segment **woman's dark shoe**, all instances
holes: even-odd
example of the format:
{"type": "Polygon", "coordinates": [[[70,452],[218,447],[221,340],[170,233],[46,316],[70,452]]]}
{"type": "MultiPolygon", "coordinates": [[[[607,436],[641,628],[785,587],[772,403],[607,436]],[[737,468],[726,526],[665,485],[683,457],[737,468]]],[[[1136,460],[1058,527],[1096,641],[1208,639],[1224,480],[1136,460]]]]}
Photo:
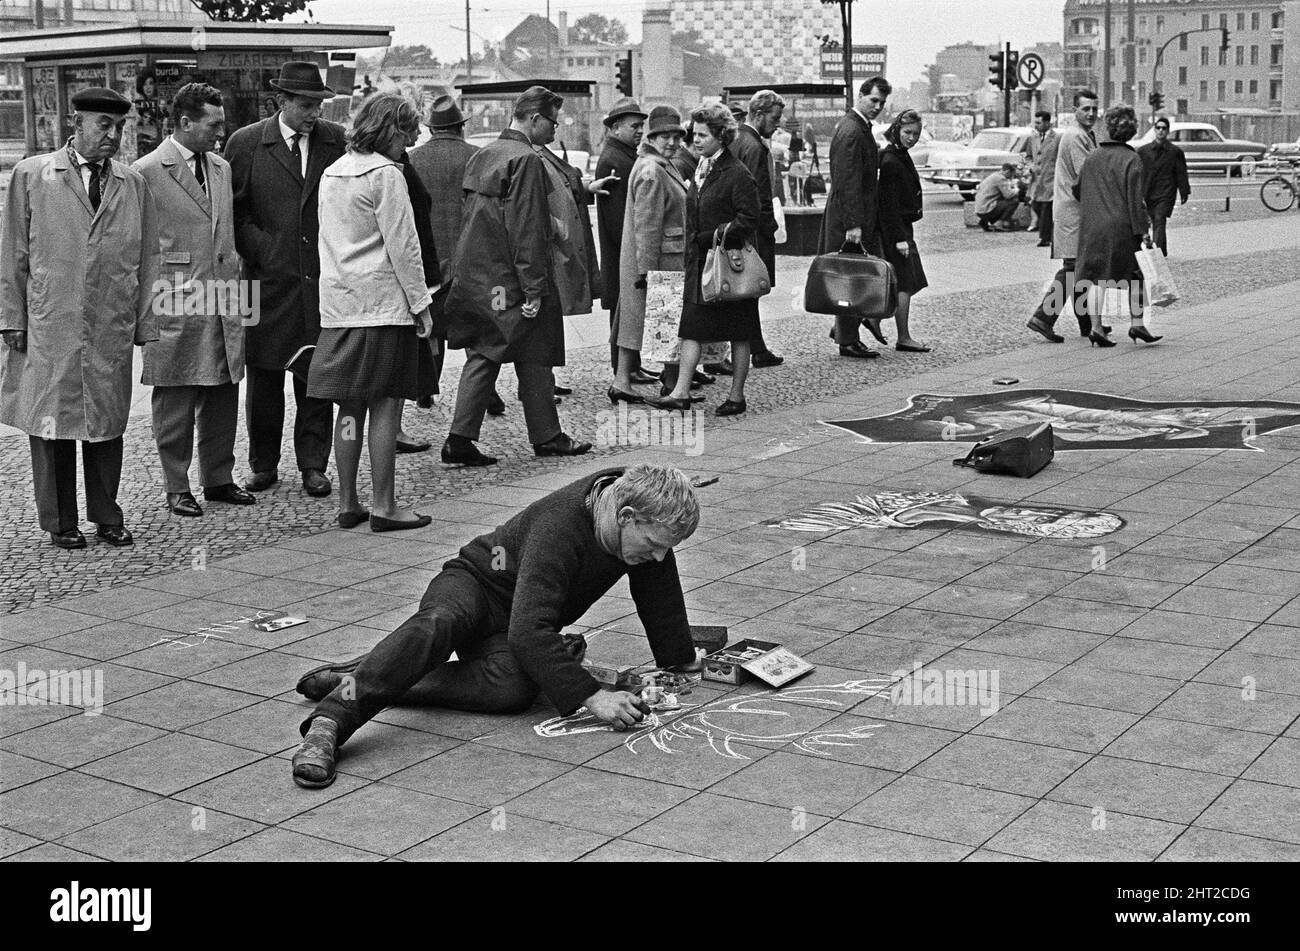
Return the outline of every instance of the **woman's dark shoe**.
{"type": "Polygon", "coordinates": [[[895,350],[901,352],[924,353],[931,352],[931,348],[923,345],[916,346],[900,343],[895,345],[895,350]]]}
{"type": "Polygon", "coordinates": [[[860,322],[878,342],[883,345],[888,345],[888,341],[881,332],[880,327],[880,321],[872,319],[864,319],[860,322]]]}
{"type": "Polygon", "coordinates": [[[734,368],[730,358],[727,358],[719,363],[706,363],[703,368],[708,372],[715,375],[725,375],[730,376],[734,374],[734,368]]]}
{"type": "Polygon", "coordinates": [[[1144,327],[1133,327],[1128,330],[1128,337],[1135,343],[1140,340],[1150,344],[1163,339],[1162,335],[1153,335],[1144,327]]]}
{"type": "Polygon", "coordinates": [[[1116,342],[1103,334],[1095,332],[1090,332],[1088,336],[1091,346],[1097,346],[1105,348],[1115,346],[1116,342]]]}
{"type": "Polygon", "coordinates": [[[878,352],[867,347],[859,341],[849,345],[839,347],[839,354],[843,357],[862,358],[867,359],[880,357],[878,352]]]}
{"type": "Polygon", "coordinates": [[[703,372],[697,369],[694,373],[692,381],[693,384],[708,385],[716,382],[716,377],[703,372]]]}
{"type": "Polygon", "coordinates": [[[751,359],[751,363],[754,368],[768,368],[778,366],[784,363],[784,358],[768,350],[761,353],[754,354],[751,359]]]}
{"type": "Polygon", "coordinates": [[[369,522],[372,532],[386,532],[421,528],[430,524],[432,520],[431,516],[423,515],[418,515],[414,521],[391,520],[372,514],[369,517],[369,522]]]}
{"type": "Polygon", "coordinates": [[[652,396],[646,398],[646,403],[655,408],[673,411],[686,411],[691,409],[693,400],[689,398],[675,398],[668,395],[662,396],[652,396]]]}
{"type": "Polygon", "coordinates": [[[644,397],[638,394],[622,391],[611,386],[607,391],[607,396],[612,403],[625,402],[631,404],[638,404],[644,402],[644,397]]]}
{"type": "Polygon", "coordinates": [[[659,381],[659,376],[648,373],[641,368],[632,372],[630,376],[631,382],[635,385],[648,385],[659,381]]]}
{"type": "Polygon", "coordinates": [[[560,434],[544,443],[533,445],[535,455],[539,457],[556,456],[575,456],[584,454],[591,450],[592,443],[576,441],[570,436],[562,432],[560,434]]]}
{"type": "Polygon", "coordinates": [[[345,529],[353,528],[362,523],[367,521],[370,517],[370,513],[364,509],[359,512],[340,512],[337,516],[337,522],[339,526],[345,529]]]}
{"type": "Polygon", "coordinates": [[[715,411],[715,415],[720,416],[729,416],[743,414],[746,410],[747,406],[745,400],[735,401],[728,399],[718,406],[715,411]]]}
{"type": "MultiPolygon", "coordinates": [[[[1103,334],[1109,335],[1113,330],[1112,326],[1103,324],[1101,330],[1103,334]]],[[[1091,329],[1081,329],[1080,336],[1085,338],[1089,337],[1091,333],[1091,329]]]]}
{"type": "Polygon", "coordinates": [[[409,442],[399,439],[396,442],[396,451],[399,453],[418,453],[427,451],[432,448],[431,443],[425,441],[417,442],[409,442]]]}

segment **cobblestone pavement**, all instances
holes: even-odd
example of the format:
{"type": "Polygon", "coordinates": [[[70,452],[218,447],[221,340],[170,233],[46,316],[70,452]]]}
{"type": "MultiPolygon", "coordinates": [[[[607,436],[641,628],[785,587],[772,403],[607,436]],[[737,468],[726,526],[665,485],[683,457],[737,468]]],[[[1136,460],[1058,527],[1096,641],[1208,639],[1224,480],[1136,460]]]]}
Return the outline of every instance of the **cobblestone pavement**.
{"type": "MultiPolygon", "coordinates": [[[[1046,265],[991,271],[994,251],[955,255],[936,274],[936,293],[918,299],[917,330],[942,348],[913,362],[891,352],[869,366],[820,359],[824,321],[777,317],[769,325],[787,366],[754,374],[756,413],[708,426],[701,455],[662,445],[544,464],[524,458],[516,411],[483,442],[510,455],[498,472],[422,475],[428,456],[410,460],[404,487],[436,521],[399,537],[325,528],[332,508],[299,498],[293,486],[249,516],[279,511],[291,526],[217,552],[212,535],[197,536],[203,571],[177,546],[171,572],[143,541],[122,562],[149,561],[145,579],[20,610],[0,620],[0,671],[81,671],[104,690],[5,707],[0,722],[0,857],[9,860],[523,859],[640,860],[1293,860],[1300,858],[1300,505],[1300,429],[1260,436],[1257,451],[1171,450],[1064,452],[1030,481],[980,475],[950,465],[964,446],[866,443],[818,422],[890,411],[916,392],[982,392],[994,377],[1150,399],[1300,399],[1300,346],[1291,327],[1300,276],[1276,225],[1249,223],[1184,230],[1184,302],[1164,315],[1165,342],[1103,350],[1026,340],[1019,329],[1046,265]],[[349,741],[332,788],[307,792],[291,784],[288,761],[307,707],[291,688],[304,669],[365,651],[409,614],[437,564],[474,532],[608,460],[671,462],[721,481],[701,491],[703,523],[677,554],[693,622],[727,624],[732,635],[783,642],[818,668],[782,691],[705,683],[683,699],[693,707],[631,737],[559,722],[545,702],[516,717],[391,708],[349,741]],[[769,524],[772,518],[871,492],[918,489],[1106,509],[1127,523],[1105,539],[1070,541],[928,529],[791,534],[769,524]],[[996,704],[896,702],[887,688],[919,664],[931,671],[998,675],[996,704]],[[248,623],[255,609],[292,611],[309,623],[265,634],[248,623]],[[992,332],[984,353],[955,347],[992,332]]],[[[641,665],[651,659],[626,584],[619,584],[581,620],[594,662],[641,665]]],[[[567,373],[581,395],[576,412],[595,413],[603,375],[596,350],[567,373]]],[[[132,457],[146,467],[152,450],[137,432],[132,457]]],[[[73,574],[72,559],[44,564],[50,574],[73,574]]]]}

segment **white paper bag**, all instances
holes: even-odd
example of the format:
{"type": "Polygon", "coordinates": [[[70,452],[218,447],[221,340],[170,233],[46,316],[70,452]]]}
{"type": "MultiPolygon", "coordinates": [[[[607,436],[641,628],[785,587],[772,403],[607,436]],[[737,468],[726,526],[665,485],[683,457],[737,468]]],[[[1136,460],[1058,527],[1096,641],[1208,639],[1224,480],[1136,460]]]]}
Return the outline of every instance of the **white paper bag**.
{"type": "Polygon", "coordinates": [[[643,361],[660,362],[677,362],[680,344],[678,335],[684,294],[684,272],[650,271],[647,276],[645,316],[641,354],[643,361]]]}
{"type": "Polygon", "coordinates": [[[1179,295],[1168,263],[1162,252],[1155,248],[1143,248],[1136,253],[1137,261],[1145,281],[1148,301],[1151,306],[1158,307],[1168,306],[1178,300],[1179,295]]]}
{"type": "Polygon", "coordinates": [[[774,196],[772,199],[774,215],[777,226],[777,230],[774,237],[774,244],[782,244],[786,242],[788,238],[786,227],[786,222],[782,203],[779,198],[774,196]]]}

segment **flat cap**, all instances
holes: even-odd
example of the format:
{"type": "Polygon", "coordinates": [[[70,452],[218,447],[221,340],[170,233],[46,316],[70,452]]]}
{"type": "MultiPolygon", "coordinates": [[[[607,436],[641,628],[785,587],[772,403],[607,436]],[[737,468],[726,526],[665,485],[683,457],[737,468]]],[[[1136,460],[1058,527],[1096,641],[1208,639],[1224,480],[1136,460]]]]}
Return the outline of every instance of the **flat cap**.
{"type": "Polygon", "coordinates": [[[119,116],[124,115],[131,109],[131,102],[112,89],[101,87],[91,87],[77,92],[70,98],[73,109],[77,111],[106,113],[119,116]]]}

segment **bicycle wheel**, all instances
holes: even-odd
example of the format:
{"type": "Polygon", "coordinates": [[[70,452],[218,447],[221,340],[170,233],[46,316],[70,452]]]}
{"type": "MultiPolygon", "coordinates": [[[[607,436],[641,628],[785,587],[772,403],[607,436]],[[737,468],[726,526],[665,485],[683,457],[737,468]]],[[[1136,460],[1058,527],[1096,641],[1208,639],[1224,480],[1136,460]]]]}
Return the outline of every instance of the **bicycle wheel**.
{"type": "Polygon", "coordinates": [[[1260,197],[1264,205],[1275,212],[1286,212],[1297,199],[1296,191],[1291,182],[1281,176],[1267,179],[1261,186],[1260,197]]]}

